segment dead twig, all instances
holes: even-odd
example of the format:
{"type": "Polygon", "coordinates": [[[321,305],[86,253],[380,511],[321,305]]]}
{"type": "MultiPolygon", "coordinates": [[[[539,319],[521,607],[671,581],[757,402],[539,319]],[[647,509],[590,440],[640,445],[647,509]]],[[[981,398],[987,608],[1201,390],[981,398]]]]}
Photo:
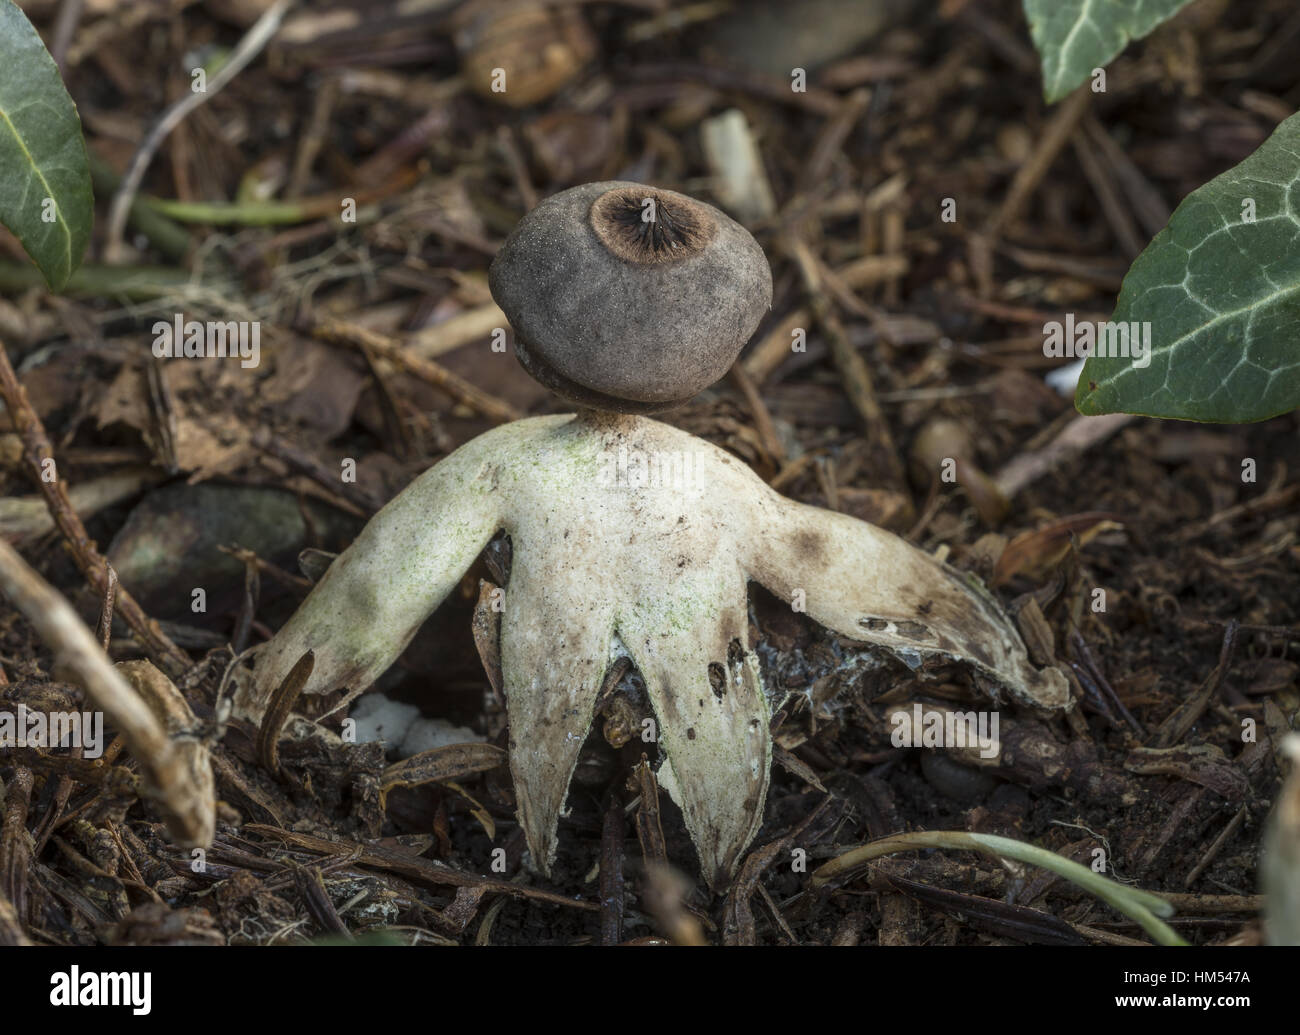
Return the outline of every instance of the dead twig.
{"type": "Polygon", "coordinates": [[[462,872],[450,866],[380,845],[367,845],[345,838],[331,840],[260,824],[246,824],[244,829],[247,833],[274,838],[293,850],[332,856],[356,853],[355,858],[358,865],[394,873],[407,879],[437,886],[448,886],[481,888],[515,897],[591,912],[599,911],[598,904],[498,879],[462,872]]]}
{"type": "MultiPolygon", "coordinates": [[[[69,489],[70,504],[75,514],[89,517],[106,508],[134,496],[163,478],[162,474],[156,467],[130,466],[77,484],[69,489]]],[[[13,538],[42,535],[56,527],[47,504],[41,496],[23,496],[0,499],[0,535],[13,538]]]]}
{"type": "Polygon", "coordinates": [[[430,783],[457,781],[469,776],[501,767],[506,763],[507,757],[504,750],[492,744],[473,742],[446,745],[419,753],[388,766],[379,780],[381,796],[395,787],[415,787],[430,783]]]}
{"type": "Polygon", "coordinates": [[[1235,620],[1230,620],[1224,631],[1218,663],[1195,694],[1182,703],[1161,725],[1149,746],[1156,748],[1166,748],[1179,743],[1201,716],[1223,684],[1229,668],[1238,637],[1239,627],[1235,620]]]}
{"type": "Polygon", "coordinates": [[[601,908],[600,941],[602,945],[610,946],[619,944],[623,940],[624,888],[623,861],[624,857],[624,831],[625,819],[622,798],[616,785],[609,794],[602,825],[599,883],[599,892],[601,908]]]}
{"type": "Polygon", "coordinates": [[[106,565],[108,574],[108,583],[103,598],[100,615],[96,630],[96,637],[105,651],[108,651],[111,639],[112,623],[114,604],[118,581],[116,572],[111,565],[106,565]]]}
{"type": "Polygon", "coordinates": [[[1146,243],[1138,229],[1133,215],[1122,199],[1111,169],[1093,149],[1092,144],[1087,140],[1086,124],[1072,138],[1073,151],[1101,206],[1103,213],[1123,251],[1130,260],[1136,257],[1143,249],[1146,243]]]}
{"type": "Polygon", "coordinates": [[[1000,207],[994,216],[984,227],[983,235],[990,247],[1018,214],[1040,184],[1061,151],[1070,140],[1089,108],[1092,96],[1089,86],[1085,84],[1074,91],[1054,113],[1040,135],[1033,151],[1017,172],[1000,207]]]}
{"type": "MultiPolygon", "coordinates": [[[[79,568],[98,596],[105,597],[110,581],[108,564],[90,539],[70,500],[65,482],[57,476],[57,468],[45,429],[30,403],[8,360],[4,345],[0,341],[0,390],[15,428],[22,441],[27,463],[57,527],[68,545],[79,568]]],[[[190,668],[190,659],[166,635],[155,621],[147,616],[134,599],[124,588],[119,587],[116,594],[116,608],[139,639],[144,648],[164,672],[176,680],[190,668]]]]}
{"type": "Polygon", "coordinates": [[[1237,832],[1243,824],[1248,812],[1247,806],[1243,805],[1215,839],[1192,870],[1185,879],[1184,886],[1189,888],[1194,884],[1217,857],[1228,842],[1237,832]]]}
{"type": "Polygon", "coordinates": [[[1110,437],[1138,418],[1129,414],[1110,414],[1097,417],[1074,417],[1049,444],[1040,449],[1029,453],[1019,454],[993,476],[994,483],[1006,498],[1010,499],[1033,482],[1063,464],[1110,437]]]}
{"type": "Polygon", "coordinates": [[[381,359],[392,363],[411,375],[433,385],[487,418],[502,423],[518,420],[523,416],[516,408],[481,389],[438,364],[412,355],[392,339],[363,327],[342,321],[328,321],[312,328],[313,337],[330,344],[365,348],[381,359]]]}
{"type": "Polygon", "coordinates": [[[777,433],[770,413],[752,379],[747,372],[743,364],[737,363],[730,370],[731,380],[742,393],[754,421],[754,426],[765,449],[772,458],[778,470],[786,463],[786,452],[777,433]]]}
{"type": "Polygon", "coordinates": [[[885,419],[875,395],[873,380],[867,363],[849,341],[843,326],[835,314],[819,273],[817,261],[806,242],[796,235],[788,239],[787,249],[799,267],[809,299],[809,306],[827,338],[835,364],[845,381],[845,392],[862,419],[868,441],[877,448],[886,468],[890,481],[895,485],[906,485],[902,464],[889,424],[885,419]]]}
{"type": "Polygon", "coordinates": [[[137,149],[112,199],[105,237],[104,256],[109,265],[124,261],[123,235],[129,212],[149,164],[158,148],[170,133],[193,111],[218,93],[255,58],[277,32],[284,17],[298,0],[276,0],[239,41],[224,65],[211,78],[204,91],[191,90],[164,112],[137,149]]]}
{"type": "Polygon", "coordinates": [[[316,459],[313,455],[263,427],[259,427],[252,433],[251,442],[254,447],[279,460],[290,468],[304,475],[333,495],[341,496],[344,501],[360,512],[358,516],[369,516],[381,509],[386,501],[377,497],[359,483],[342,481],[337,470],[332,470],[316,459]]]}
{"type": "Polygon", "coordinates": [[[658,786],[654,771],[644,753],[641,761],[634,770],[639,786],[639,802],[636,818],[636,828],[642,851],[643,858],[648,868],[667,865],[667,849],[660,818],[658,786]]]}
{"type": "Polygon", "coordinates": [[[1094,682],[1107,699],[1109,704],[1113,704],[1123,719],[1139,737],[1145,737],[1146,731],[1125,705],[1109,682],[1081,634],[1076,629],[1071,631],[1071,642],[1083,665],[1094,682]]]}
{"type": "Polygon", "coordinates": [[[14,769],[5,790],[6,798],[0,824],[0,899],[11,904],[19,923],[27,910],[27,885],[33,853],[33,843],[26,826],[34,781],[32,769],[19,764],[14,769]]]}
{"type": "MultiPolygon", "coordinates": [[[[215,823],[215,803],[210,768],[191,765],[168,734],[160,718],[132,688],[120,670],[115,668],[67,601],[5,543],[0,540],[0,587],[54,652],[59,663],[71,671],[94,703],[106,712],[116,727],[123,733],[143,772],[147,791],[161,803],[172,835],[185,847],[199,847],[210,843],[215,823]]],[[[173,686],[176,701],[185,703],[173,686]]]]}

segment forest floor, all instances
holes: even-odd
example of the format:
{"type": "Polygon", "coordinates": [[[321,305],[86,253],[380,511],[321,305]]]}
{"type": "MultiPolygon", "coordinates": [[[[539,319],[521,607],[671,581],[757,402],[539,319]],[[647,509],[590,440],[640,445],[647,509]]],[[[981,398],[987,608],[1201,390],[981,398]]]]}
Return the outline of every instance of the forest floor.
{"type": "MultiPolygon", "coordinates": [[[[149,639],[116,602],[109,653],[114,660],[149,657],[174,679],[211,738],[218,834],[201,862],[173,843],[120,744],[97,762],[28,746],[1,756],[0,891],[14,909],[7,936],[52,944],[295,942],[329,937],[472,944],[572,944],[665,939],[771,944],[1128,943],[1147,939],[1136,923],[1059,877],[956,851],[894,855],[818,890],[809,873],[847,848],[899,830],[970,830],[1030,841],[1174,901],[1173,929],[1193,944],[1260,941],[1259,842],[1282,772],[1276,744],[1300,705],[1300,435],[1296,414],[1245,427],[1119,419],[1083,451],[1073,401],[1045,383],[1044,325],[1065,318],[1106,320],[1128,265],[1186,194],[1249,155],[1298,101],[1292,56],[1300,30],[1289,0],[1196,4],[1108,66],[1106,87],[1048,108],[1018,2],[893,3],[873,37],[807,13],[792,26],[685,2],[584,3],[556,15],[536,6],[514,39],[454,27],[455,4],[293,10],[267,50],[168,134],[148,168],[141,193],[182,203],[138,212],[121,241],[106,240],[108,197],[159,113],[191,88],[190,67],[235,44],[267,4],[253,0],[135,6],[89,2],[74,34],[59,42],[53,2],[22,4],[57,52],[95,160],[100,228],[86,265],[61,297],[38,285],[12,239],[0,240],[0,335],[27,402],[0,412],[0,531],[94,626],[104,606],[102,558],[47,510],[39,460],[48,447],[87,533],[158,634],[149,639]],[[1017,620],[1037,660],[1069,671],[1077,707],[1050,720],[1003,706],[1001,758],[977,769],[946,753],[892,746],[890,714],[922,701],[983,710],[989,699],[961,666],[918,672],[838,638],[754,588],[750,614],[776,704],[777,756],[762,829],[730,891],[709,896],[679,813],[639,763],[646,744],[610,747],[597,723],[579,764],[550,879],[528,866],[508,768],[447,764],[436,783],[387,788],[382,745],[283,742],[275,771],[246,723],[213,724],[221,683],[237,654],[269,638],[305,595],[321,554],[341,551],[380,506],[453,448],[512,415],[563,411],[492,339],[505,322],[487,292],[486,268],[503,237],[540,197],[598,178],[647,181],[726,206],[753,231],[773,264],[774,305],[732,375],[664,419],[728,449],[789,497],[873,521],[983,579],[1017,620]],[[184,319],[259,321],[260,361],[154,359],[154,323],[184,319]],[[559,62],[517,82],[539,96],[521,107],[475,89],[475,74],[511,47],[559,62]],[[761,157],[761,176],[726,194],[730,155],[705,146],[731,109],[761,157]],[[646,866],[658,823],[673,873],[646,866]],[[625,876],[620,894],[603,896],[597,867],[625,876]],[[791,90],[792,67],[807,67],[807,90],[791,90]],[[942,479],[946,457],[959,458],[957,482],[942,479]],[[625,815],[606,821],[612,790],[625,815]]],[[[479,561],[378,686],[482,743],[505,747],[506,720],[473,635],[480,582],[509,578],[498,548],[479,561]]],[[[25,617],[0,598],[0,698],[5,706],[82,700],[25,617]]]]}

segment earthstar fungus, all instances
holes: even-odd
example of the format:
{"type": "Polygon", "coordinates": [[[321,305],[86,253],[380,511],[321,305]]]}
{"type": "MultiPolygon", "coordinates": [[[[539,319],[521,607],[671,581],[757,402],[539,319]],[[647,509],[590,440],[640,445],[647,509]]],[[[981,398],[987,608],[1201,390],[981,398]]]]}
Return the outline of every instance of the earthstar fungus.
{"type": "Polygon", "coordinates": [[[304,693],[361,692],[388,668],[497,532],[510,535],[513,559],[501,623],[501,658],[510,729],[509,753],[520,817],[535,864],[548,872],[556,851],[558,822],[607,666],[624,654],[639,668],[658,722],[661,784],[681,808],[707,881],[725,886],[761,823],[771,761],[770,706],[749,639],[747,585],[751,579],[842,636],[884,647],[910,663],[934,656],[963,661],[983,676],[992,693],[1044,711],[1063,711],[1071,702],[1062,672],[1032,668],[1015,628],[983,588],[892,534],[845,515],[790,501],[771,489],[739,460],[711,444],[641,414],[678,405],[725,373],[771,303],[771,278],[764,254],[748,232],[716,209],[680,194],[637,183],[591,183],[554,195],[527,215],[504,244],[490,270],[492,293],[515,327],[517,355],[534,378],[584,408],[575,414],[529,418],[496,428],[467,443],[422,475],[374,517],[261,654],[237,705],[254,719],[299,657],[314,650],[316,664],[304,693]],[[614,457],[662,458],[629,477],[614,457]]]}

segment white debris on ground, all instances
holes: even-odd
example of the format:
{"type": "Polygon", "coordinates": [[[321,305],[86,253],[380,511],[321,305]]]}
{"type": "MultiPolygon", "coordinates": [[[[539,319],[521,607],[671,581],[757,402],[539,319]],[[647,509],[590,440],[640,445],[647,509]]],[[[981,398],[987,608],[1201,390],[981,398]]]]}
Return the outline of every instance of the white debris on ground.
{"type": "Polygon", "coordinates": [[[393,700],[378,692],[371,692],[360,697],[351,710],[350,717],[356,724],[356,738],[358,743],[381,741],[385,743],[389,754],[398,758],[405,758],[426,751],[453,744],[472,742],[481,742],[484,738],[467,728],[455,725],[444,719],[421,717],[419,709],[413,705],[393,700]]]}

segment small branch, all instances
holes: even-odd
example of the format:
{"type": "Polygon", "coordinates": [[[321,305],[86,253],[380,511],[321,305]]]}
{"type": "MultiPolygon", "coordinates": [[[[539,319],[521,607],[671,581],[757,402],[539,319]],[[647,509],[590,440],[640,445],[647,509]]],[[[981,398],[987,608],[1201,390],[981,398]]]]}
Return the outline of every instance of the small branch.
{"type": "MultiPolygon", "coordinates": [[[[0,341],[0,389],[15,429],[22,440],[25,454],[33,476],[57,527],[67,543],[79,569],[101,599],[107,596],[111,579],[107,562],[90,539],[80,519],[72,507],[64,480],[56,476],[47,481],[48,472],[57,471],[48,437],[39,418],[30,404],[9,362],[4,346],[0,341]]],[[[129,593],[119,585],[116,595],[117,610],[164,672],[172,678],[179,678],[191,667],[190,659],[165,634],[155,621],[148,617],[129,593]]]]}
{"type": "Polygon", "coordinates": [[[1061,465],[1107,439],[1136,419],[1134,415],[1120,413],[1093,417],[1077,416],[1045,447],[1034,452],[1020,454],[995,474],[993,480],[999,490],[1009,500],[1034,481],[1061,465]]]}
{"type": "Polygon", "coordinates": [[[297,0],[276,0],[248,31],[230,54],[228,61],[213,75],[204,92],[191,91],[165,111],[138,148],[112,200],[105,240],[105,258],[110,263],[121,261],[123,250],[123,234],[131,207],[152,157],[171,131],[193,111],[218,93],[255,58],[277,32],[285,15],[295,4],[297,0]]]}
{"type": "MultiPolygon", "coordinates": [[[[169,259],[179,262],[188,255],[194,242],[188,230],[146,205],[142,199],[136,198],[128,211],[128,226],[143,234],[155,248],[169,259]]],[[[121,178],[104,159],[100,158],[94,151],[88,151],[93,188],[97,197],[112,196],[121,184],[121,178]]]]}
{"type": "Polygon", "coordinates": [[[19,765],[14,766],[5,788],[5,800],[0,811],[0,900],[11,904],[17,924],[28,914],[27,887],[34,847],[27,825],[34,780],[32,769],[19,765]]]}
{"type": "Polygon", "coordinates": [[[1051,116],[1038,138],[1038,143],[1028,158],[1019,168],[999,209],[984,228],[983,236],[991,242],[998,239],[1007,225],[1016,217],[1045,177],[1061,151],[1070,140],[1089,109],[1092,98],[1091,90],[1086,84],[1074,91],[1051,116]]]}
{"type": "Polygon", "coordinates": [[[315,326],[312,332],[318,340],[337,345],[345,345],[369,350],[377,357],[392,363],[407,373],[434,386],[488,418],[503,424],[519,419],[523,416],[516,408],[479,388],[441,365],[412,355],[392,339],[363,327],[342,321],[329,321],[315,326]]]}
{"type": "Polygon", "coordinates": [[[54,25],[50,52],[61,74],[67,74],[66,60],[69,46],[81,20],[85,0],[62,0],[54,25]]]}
{"type": "MultiPolygon", "coordinates": [[[[171,834],[185,847],[204,846],[212,840],[215,806],[210,768],[206,772],[206,785],[193,771],[160,720],[109,659],[68,602],[21,558],[8,544],[0,540],[0,589],[22,612],[44,642],[55,652],[57,662],[73,673],[94,704],[103,710],[125,737],[132,754],[140,764],[147,792],[161,802],[171,834]]],[[[187,714],[188,709],[170,681],[165,681],[187,714]]]]}
{"type": "Polygon", "coordinates": [[[771,457],[778,470],[785,464],[787,458],[784,447],[776,431],[771,415],[756,386],[743,365],[737,362],[730,370],[731,379],[743,396],[750,411],[754,424],[764,448],[771,457]]]}
{"type": "Polygon", "coordinates": [[[896,486],[906,485],[901,461],[888,422],[884,417],[877,399],[869,366],[849,341],[842,324],[836,315],[823,283],[817,260],[806,243],[794,235],[789,242],[789,252],[799,266],[809,298],[809,306],[827,339],[834,362],[844,380],[844,390],[860,416],[869,442],[879,450],[891,482],[896,486]]]}
{"type": "Polygon", "coordinates": [[[616,785],[609,794],[602,823],[599,883],[601,909],[600,928],[600,944],[608,946],[618,945],[623,939],[624,911],[624,834],[625,818],[622,798],[616,785]]]}
{"type": "Polygon", "coordinates": [[[108,582],[101,606],[101,612],[96,629],[96,639],[107,654],[111,640],[112,622],[115,597],[118,586],[118,578],[116,572],[111,565],[107,565],[108,582]]]}
{"type": "Polygon", "coordinates": [[[274,434],[265,427],[259,427],[252,433],[251,442],[256,448],[279,460],[290,468],[304,475],[333,495],[340,495],[364,516],[372,515],[382,508],[386,500],[374,495],[360,484],[341,481],[337,471],[328,468],[311,453],[274,434]]]}

